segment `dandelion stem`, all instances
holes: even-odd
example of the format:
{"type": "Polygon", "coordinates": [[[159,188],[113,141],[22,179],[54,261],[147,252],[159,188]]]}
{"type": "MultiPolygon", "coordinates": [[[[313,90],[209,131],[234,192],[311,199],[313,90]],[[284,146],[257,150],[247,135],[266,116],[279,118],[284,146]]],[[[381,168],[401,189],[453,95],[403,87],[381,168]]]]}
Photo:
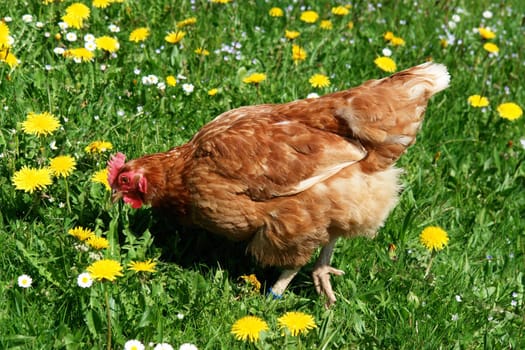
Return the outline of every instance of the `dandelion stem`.
{"type": "Polygon", "coordinates": [[[107,315],[107,325],[108,329],[107,334],[107,350],[111,350],[111,340],[112,336],[111,321],[111,313],[109,300],[109,296],[107,288],[104,288],[105,292],[106,311],[107,315]]]}
{"type": "Polygon", "coordinates": [[[64,178],[65,185],[66,197],[66,204],[68,209],[68,213],[71,214],[70,196],[69,191],[69,187],[68,183],[67,178],[64,178]]]}
{"type": "Polygon", "coordinates": [[[425,272],[424,278],[426,279],[429,275],[430,271],[435,255],[435,250],[433,250],[431,254],[431,256],[425,272]]]}

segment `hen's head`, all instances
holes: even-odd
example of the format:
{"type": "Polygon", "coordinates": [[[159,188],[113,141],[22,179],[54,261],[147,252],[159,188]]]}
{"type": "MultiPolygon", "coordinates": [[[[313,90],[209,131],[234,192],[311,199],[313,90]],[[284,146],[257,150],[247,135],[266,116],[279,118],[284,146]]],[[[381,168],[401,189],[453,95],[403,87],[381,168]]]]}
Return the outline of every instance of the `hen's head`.
{"type": "Polygon", "coordinates": [[[147,180],[142,171],[135,168],[133,162],[127,163],[125,161],[125,155],[119,152],[111,157],[111,158],[108,162],[108,182],[112,190],[112,197],[114,202],[123,197],[124,202],[129,204],[134,208],[140,208],[144,203],[144,196],[147,192],[147,180]]]}

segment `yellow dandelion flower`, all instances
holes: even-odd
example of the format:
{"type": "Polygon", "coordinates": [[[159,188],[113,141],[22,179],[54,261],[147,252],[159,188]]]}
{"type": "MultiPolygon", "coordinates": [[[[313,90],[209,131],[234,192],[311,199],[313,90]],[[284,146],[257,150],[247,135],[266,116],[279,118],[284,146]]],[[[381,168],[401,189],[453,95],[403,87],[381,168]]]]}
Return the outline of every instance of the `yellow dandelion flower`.
{"type": "Polygon", "coordinates": [[[108,169],[102,169],[97,171],[92,175],[91,180],[92,182],[99,183],[103,184],[108,191],[112,191],[108,181],[108,177],[109,173],[108,169]]]}
{"type": "Polygon", "coordinates": [[[173,87],[177,85],[177,81],[175,77],[172,75],[170,75],[166,77],[166,84],[169,86],[173,87]]]}
{"type": "Polygon", "coordinates": [[[447,39],[442,38],[441,40],[440,38],[440,46],[443,48],[447,48],[449,44],[447,39]]]}
{"type": "Polygon", "coordinates": [[[333,29],[333,26],[331,21],[329,20],[322,20],[320,24],[320,28],[324,30],[329,30],[333,29]]]}
{"type": "Polygon", "coordinates": [[[92,248],[96,249],[97,250],[105,249],[109,247],[109,242],[106,238],[94,235],[92,235],[86,240],[86,244],[92,248]]]}
{"type": "Polygon", "coordinates": [[[210,3],[226,4],[230,3],[233,0],[209,0],[212,2],[210,3]]]}
{"type": "Polygon", "coordinates": [[[375,59],[374,62],[378,68],[379,68],[384,71],[391,73],[395,72],[397,70],[397,66],[394,60],[389,57],[382,56],[375,59]]]}
{"type": "Polygon", "coordinates": [[[243,82],[249,84],[258,84],[263,81],[266,80],[266,74],[262,73],[254,73],[248,76],[243,79],[243,82]]]}
{"type": "Polygon", "coordinates": [[[66,8],[66,14],[62,18],[63,21],[69,25],[67,26],[77,29],[83,28],[84,24],[84,20],[88,19],[90,15],[90,8],[85,5],[81,3],[75,3],[66,8]]]}
{"type": "Polygon", "coordinates": [[[4,49],[0,49],[0,62],[4,62],[8,64],[11,68],[15,68],[19,63],[19,61],[16,56],[12,54],[9,48],[2,48],[4,49]]]}
{"type": "Polygon", "coordinates": [[[218,92],[219,90],[217,88],[213,88],[209,90],[207,91],[209,92],[207,92],[209,96],[215,96],[218,92]]]}
{"type": "Polygon", "coordinates": [[[385,41],[389,41],[393,39],[394,37],[394,33],[390,31],[388,31],[383,34],[383,37],[385,41]]]}
{"type": "Polygon", "coordinates": [[[10,46],[9,33],[10,35],[9,27],[2,21],[0,21],[0,48],[9,48],[10,46]]]}
{"type": "Polygon", "coordinates": [[[194,52],[199,55],[203,56],[207,56],[211,53],[209,51],[201,47],[200,47],[198,48],[197,48],[194,52]]]}
{"type": "Polygon", "coordinates": [[[130,34],[129,37],[129,41],[137,43],[145,41],[149,36],[150,32],[149,28],[145,27],[135,28],[130,34]]]}
{"type": "Polygon", "coordinates": [[[316,324],[314,319],[311,315],[301,312],[287,312],[282,316],[278,319],[278,323],[281,329],[285,329],[289,331],[293,337],[302,334],[306,334],[311,329],[316,328],[316,324]]]}
{"type": "Polygon", "coordinates": [[[319,16],[317,12],[310,10],[309,10],[301,13],[300,20],[306,23],[314,23],[318,20],[319,16]]]}
{"type": "Polygon", "coordinates": [[[348,22],[347,27],[348,29],[352,30],[354,27],[354,23],[355,22],[352,21],[348,22]]]}
{"type": "Polygon", "coordinates": [[[145,261],[131,261],[128,265],[130,270],[132,270],[136,272],[152,272],[150,273],[156,272],[155,268],[157,264],[158,263],[152,260],[153,259],[149,259],[145,261]]]}
{"type": "Polygon", "coordinates": [[[254,342],[258,341],[260,337],[260,332],[269,330],[267,323],[259,317],[255,316],[246,316],[236,321],[232,326],[231,332],[235,337],[238,340],[254,342]]]}
{"type": "Polygon", "coordinates": [[[27,115],[26,120],[22,124],[22,129],[25,133],[39,136],[44,135],[48,135],[54,132],[60,127],[60,123],[58,119],[53,115],[51,113],[45,112],[38,114],[31,112],[27,115]]]}
{"type": "Polygon", "coordinates": [[[488,28],[481,27],[477,29],[481,37],[488,40],[493,39],[496,37],[496,34],[488,28]]]}
{"type": "Polygon", "coordinates": [[[252,287],[253,291],[258,293],[259,292],[261,288],[261,284],[259,280],[257,278],[255,274],[251,274],[249,275],[244,275],[240,276],[240,278],[252,287]]]}
{"type": "Polygon", "coordinates": [[[94,57],[94,53],[85,48],[81,47],[83,48],[77,48],[69,49],[64,52],[64,57],[70,58],[77,59],[83,62],[85,62],[92,61],[94,57]]]}
{"type": "Polygon", "coordinates": [[[196,17],[193,17],[177,22],[176,27],[179,28],[180,28],[195,24],[197,22],[197,18],[196,17]]]}
{"type": "Polygon", "coordinates": [[[285,30],[285,38],[290,39],[288,40],[293,40],[297,38],[300,34],[300,32],[296,31],[285,30]]]}
{"type": "Polygon", "coordinates": [[[169,32],[168,35],[165,36],[165,41],[166,41],[172,44],[175,44],[179,42],[183,39],[186,34],[184,31],[171,31],[173,32],[169,32]]]}
{"type": "Polygon", "coordinates": [[[280,17],[284,16],[284,12],[281,8],[275,7],[274,7],[269,10],[269,15],[272,17],[280,17]]]}
{"type": "Polygon", "coordinates": [[[498,112],[500,117],[511,121],[519,118],[522,116],[523,112],[522,108],[518,105],[516,103],[508,102],[509,103],[504,103],[499,105],[497,108],[497,112],[498,112]]]}
{"type": "Polygon", "coordinates": [[[110,0],[93,0],[92,3],[93,7],[100,8],[106,8],[110,5],[112,1],[110,0]]]}
{"type": "Polygon", "coordinates": [[[317,88],[322,88],[327,87],[330,85],[330,81],[329,79],[326,75],[320,74],[314,74],[314,75],[310,77],[309,81],[312,87],[317,88]]]}
{"type": "Polygon", "coordinates": [[[485,107],[489,105],[489,100],[485,97],[483,97],[479,95],[472,95],[468,97],[467,102],[473,107],[485,107]]]}
{"type": "Polygon", "coordinates": [[[59,156],[54,158],[50,162],[50,168],[55,176],[68,177],[76,168],[76,161],[73,157],[69,156],[59,156]]]}
{"type": "Polygon", "coordinates": [[[405,44],[405,40],[400,37],[394,36],[390,41],[390,43],[394,46],[404,46],[405,44]]]}
{"type": "Polygon", "coordinates": [[[337,16],[344,16],[348,14],[349,13],[349,9],[343,6],[339,6],[335,7],[332,7],[331,12],[333,14],[337,16]]]}
{"type": "Polygon", "coordinates": [[[114,281],[116,277],[123,276],[122,272],[122,268],[121,264],[117,261],[109,259],[103,259],[94,262],[86,269],[90,274],[93,279],[101,281],[103,280],[114,281]]]}
{"type": "Polygon", "coordinates": [[[86,153],[101,153],[112,149],[114,147],[113,146],[110,142],[106,141],[96,140],[87,145],[84,149],[86,153]]]}
{"type": "Polygon", "coordinates": [[[26,192],[32,193],[36,190],[41,190],[52,184],[52,171],[48,168],[31,168],[24,165],[21,169],[14,173],[12,180],[13,184],[17,190],[22,190],[26,192]]]}
{"type": "Polygon", "coordinates": [[[488,52],[494,54],[498,54],[499,50],[499,48],[496,44],[488,42],[490,43],[484,43],[483,48],[488,52]]]}
{"type": "Polygon", "coordinates": [[[87,240],[93,236],[95,235],[93,231],[87,228],[81,227],[82,226],[78,226],[76,227],[68,230],[68,234],[69,234],[81,241],[83,241],[87,240]]]}
{"type": "Polygon", "coordinates": [[[295,45],[295,43],[292,47],[292,58],[297,65],[300,62],[298,61],[302,61],[306,59],[307,55],[306,51],[301,47],[299,45],[295,45]]]}
{"type": "Polygon", "coordinates": [[[429,250],[434,250],[436,251],[441,250],[448,244],[449,238],[447,232],[442,229],[442,228],[434,226],[430,226],[425,228],[420,235],[420,240],[423,245],[429,250]]]}
{"type": "Polygon", "coordinates": [[[104,50],[108,52],[113,53],[117,51],[119,49],[120,45],[117,39],[113,37],[105,36],[101,36],[103,37],[96,38],[95,41],[97,48],[97,49],[104,50]]]}

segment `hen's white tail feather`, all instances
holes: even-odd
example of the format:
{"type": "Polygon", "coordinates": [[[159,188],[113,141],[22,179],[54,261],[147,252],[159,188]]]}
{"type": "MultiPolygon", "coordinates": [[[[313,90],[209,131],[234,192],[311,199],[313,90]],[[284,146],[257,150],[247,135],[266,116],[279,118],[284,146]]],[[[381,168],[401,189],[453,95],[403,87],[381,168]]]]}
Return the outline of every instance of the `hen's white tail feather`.
{"type": "Polygon", "coordinates": [[[433,88],[429,90],[431,90],[432,95],[441,91],[448,87],[450,82],[450,75],[446,67],[442,64],[432,62],[428,62],[415,67],[418,71],[413,72],[418,75],[423,75],[427,76],[429,80],[433,81],[433,88]]]}

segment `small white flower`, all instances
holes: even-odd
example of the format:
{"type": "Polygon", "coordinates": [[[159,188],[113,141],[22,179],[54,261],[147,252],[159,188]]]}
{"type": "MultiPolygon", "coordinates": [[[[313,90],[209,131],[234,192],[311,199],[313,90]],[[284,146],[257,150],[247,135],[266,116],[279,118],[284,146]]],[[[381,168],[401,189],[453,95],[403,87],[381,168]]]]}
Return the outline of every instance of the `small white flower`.
{"type": "Polygon", "coordinates": [[[117,116],[121,117],[125,116],[125,112],[122,110],[118,110],[117,112],[117,116]]]}
{"type": "Polygon", "coordinates": [[[179,348],[179,350],[198,350],[198,348],[193,344],[189,343],[186,343],[182,344],[179,348]]]}
{"type": "Polygon", "coordinates": [[[513,297],[511,298],[517,298],[518,297],[518,293],[516,292],[512,292],[511,296],[513,297]]]}
{"type": "Polygon", "coordinates": [[[455,14],[452,16],[452,20],[457,23],[459,23],[461,19],[459,15],[455,14]]]}
{"type": "Polygon", "coordinates": [[[8,44],[9,46],[13,46],[15,41],[13,37],[10,35],[8,37],[8,44]]]}
{"type": "Polygon", "coordinates": [[[194,90],[194,85],[192,84],[186,83],[182,85],[182,88],[185,93],[188,94],[192,93],[194,90]]]}
{"type": "Polygon", "coordinates": [[[138,68],[134,68],[134,71],[133,71],[135,75],[139,75],[141,72],[142,71],[138,68]]]}
{"type": "Polygon", "coordinates": [[[51,141],[49,145],[52,150],[56,150],[59,148],[56,145],[56,140],[52,140],[54,141],[51,141]]]}
{"type": "Polygon", "coordinates": [[[33,21],[33,16],[29,14],[26,14],[22,16],[22,21],[26,23],[29,23],[33,21]]]}
{"type": "Polygon", "coordinates": [[[154,350],[172,350],[174,349],[170,344],[166,343],[158,343],[154,348],[154,350]]]}
{"type": "Polygon", "coordinates": [[[487,10],[483,12],[482,15],[484,18],[489,19],[493,17],[493,13],[491,11],[487,10]]]}
{"type": "Polygon", "coordinates": [[[457,302],[462,302],[462,299],[460,295],[456,295],[455,298],[457,302]]]}
{"type": "Polygon", "coordinates": [[[458,321],[459,319],[459,315],[456,313],[457,314],[453,314],[451,318],[452,321],[458,321]]]}
{"type": "Polygon", "coordinates": [[[94,42],[96,38],[95,37],[93,34],[87,33],[89,34],[84,35],[83,39],[84,39],[85,42],[94,42]]]}
{"type": "Polygon", "coordinates": [[[51,33],[50,32],[46,32],[45,31],[44,36],[47,38],[51,37],[51,33]]]}
{"type": "Polygon", "coordinates": [[[157,84],[159,80],[157,76],[153,74],[151,74],[147,76],[149,83],[149,85],[155,85],[157,84]]]}
{"type": "Polygon", "coordinates": [[[24,274],[18,277],[18,286],[22,288],[26,288],[31,287],[32,283],[32,278],[29,276],[25,274],[24,274]]]}
{"type": "Polygon", "coordinates": [[[176,78],[178,79],[176,80],[186,80],[187,78],[187,77],[181,74],[178,74],[176,78]]]}
{"type": "Polygon", "coordinates": [[[124,345],[124,349],[127,350],[144,350],[145,348],[145,347],[140,341],[136,340],[128,340],[124,345]]]}
{"type": "Polygon", "coordinates": [[[177,319],[182,320],[184,318],[184,314],[180,313],[179,313],[176,315],[177,319]]]}
{"type": "Polygon", "coordinates": [[[10,16],[6,16],[3,18],[4,22],[8,23],[12,21],[12,18],[10,16]]]}
{"type": "Polygon", "coordinates": [[[516,300],[512,300],[511,302],[511,306],[516,307],[518,303],[517,302],[516,300]]]}
{"type": "Polygon", "coordinates": [[[69,25],[65,22],[62,21],[58,23],[60,29],[64,31],[68,29],[69,27],[69,25]]]}
{"type": "Polygon", "coordinates": [[[49,65],[45,65],[44,69],[48,71],[52,70],[53,67],[52,66],[48,64],[49,65]]]}
{"type": "Polygon", "coordinates": [[[63,55],[65,51],[65,49],[61,47],[57,47],[52,51],[56,54],[59,55],[63,55]]]}
{"type": "Polygon", "coordinates": [[[42,28],[44,27],[44,23],[39,21],[35,23],[35,26],[38,28],[42,28]]]}
{"type": "Polygon", "coordinates": [[[116,33],[120,32],[120,28],[116,25],[114,24],[110,24],[108,28],[109,28],[110,31],[116,33]]]}
{"type": "Polygon", "coordinates": [[[84,46],[87,50],[92,52],[96,50],[97,47],[95,42],[91,41],[92,42],[85,42],[84,46]]]}
{"type": "Polygon", "coordinates": [[[319,98],[319,95],[317,93],[313,92],[311,94],[310,92],[307,96],[307,98],[319,98]]]}
{"type": "Polygon", "coordinates": [[[456,22],[452,21],[449,21],[448,23],[448,27],[451,29],[455,29],[457,25],[456,22]]]}
{"type": "Polygon", "coordinates": [[[157,88],[161,90],[165,90],[166,86],[167,85],[163,82],[159,82],[157,85],[157,88]]]}
{"type": "Polygon", "coordinates": [[[103,71],[105,71],[107,69],[107,65],[105,64],[101,64],[100,66],[100,70],[103,71]]]}
{"type": "Polygon", "coordinates": [[[78,64],[82,63],[82,59],[79,57],[73,57],[73,61],[78,64]]]}
{"type": "Polygon", "coordinates": [[[387,57],[390,57],[392,55],[392,51],[388,48],[384,48],[382,51],[382,54],[387,57]]]}
{"type": "Polygon", "coordinates": [[[92,286],[93,282],[93,280],[90,274],[86,272],[79,274],[77,278],[77,283],[79,287],[84,288],[88,288],[92,286]]]}
{"type": "Polygon", "coordinates": [[[75,32],[68,32],[65,37],[67,41],[73,42],[77,40],[77,36],[75,32]]]}

